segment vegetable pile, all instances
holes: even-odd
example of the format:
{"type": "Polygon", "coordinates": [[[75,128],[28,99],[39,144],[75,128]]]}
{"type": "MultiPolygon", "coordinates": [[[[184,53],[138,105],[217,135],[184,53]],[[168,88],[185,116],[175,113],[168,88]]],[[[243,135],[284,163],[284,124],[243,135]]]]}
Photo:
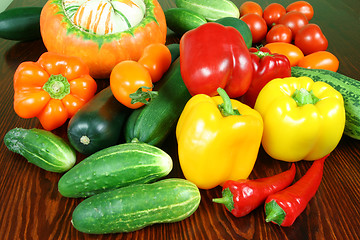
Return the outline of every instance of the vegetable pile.
{"type": "Polygon", "coordinates": [[[59,194],[69,198],[87,198],[74,209],[72,223],[78,231],[94,234],[114,233],[135,231],[155,223],[177,222],[189,217],[195,212],[201,201],[200,189],[211,189],[222,185],[222,198],[214,198],[214,202],[223,204],[236,217],[243,217],[264,203],[266,222],[274,222],[281,226],[291,226],[306,207],[320,185],[325,160],[337,146],[344,134],[360,140],[360,83],[337,72],[339,63],[336,57],[327,51],[328,42],[318,25],[309,22],[315,13],[313,7],[305,1],[295,2],[285,7],[273,2],[263,9],[257,2],[247,1],[239,7],[229,0],[175,0],[176,7],[164,11],[156,0],[73,1],[67,0],[49,0],[41,11],[40,26],[43,41],[48,50],[35,62],[21,62],[14,75],[14,111],[22,118],[38,118],[43,129],[12,129],[5,136],[4,141],[9,150],[21,155],[30,162],[47,171],[64,173],[58,183],[59,194]],[[249,179],[261,146],[271,158],[291,164],[290,170],[260,179],[249,179]],[[175,131],[179,163],[185,179],[167,177],[173,168],[173,158],[162,149],[162,143],[175,131]],[[304,176],[293,184],[297,161],[312,160],[312,166],[304,176]],[[180,37],[179,43],[165,45],[166,25],[180,37]],[[66,125],[68,139],[62,139],[50,131],[66,125]],[[109,81],[108,87],[98,91],[96,82],[103,78],[109,81]],[[85,159],[76,164],[76,152],[85,155],[85,159]]]}

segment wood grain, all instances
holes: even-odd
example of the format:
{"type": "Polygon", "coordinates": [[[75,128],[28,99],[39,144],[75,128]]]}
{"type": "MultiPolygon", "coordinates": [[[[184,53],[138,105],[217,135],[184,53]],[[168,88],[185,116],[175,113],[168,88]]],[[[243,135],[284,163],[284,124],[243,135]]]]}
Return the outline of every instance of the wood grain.
{"type": "MultiPolygon", "coordinates": [[[[360,190],[360,142],[344,135],[339,144],[327,160],[325,164],[323,180],[316,195],[292,226],[286,228],[265,222],[264,209],[260,207],[244,217],[236,218],[221,205],[212,203],[212,199],[220,196],[221,192],[220,186],[210,190],[201,190],[202,199],[199,208],[192,216],[181,222],[168,224],[157,224],[132,233],[100,235],[89,235],[78,232],[71,225],[72,212],[82,199],[63,198],[58,192],[57,183],[62,174],[48,172],[28,163],[22,156],[9,152],[1,140],[0,153],[0,239],[122,239],[186,239],[190,240],[209,239],[360,239],[360,190]]],[[[328,50],[336,55],[340,61],[339,72],[353,78],[360,78],[360,20],[359,16],[360,6],[357,0],[309,0],[315,11],[314,17],[310,22],[319,24],[329,42],[328,50]]],[[[0,97],[1,101],[0,116],[0,136],[2,140],[6,132],[15,127],[30,128],[42,128],[37,119],[21,119],[15,113],[12,106],[13,96],[13,88],[12,77],[18,65],[24,61],[36,61],[46,49],[41,40],[22,43],[0,39],[0,97]]],[[[254,179],[274,175],[289,168],[290,164],[271,159],[261,148],[258,158],[250,178],[254,179]]],[[[174,168],[168,177],[183,177],[178,161],[176,141],[173,133],[163,147],[174,159],[174,168]]],[[[14,0],[9,8],[24,6],[43,6],[46,0],[14,0]]],[[[297,171],[295,180],[299,179],[311,165],[311,162],[302,161],[297,163],[297,171]]],[[[175,6],[174,0],[161,0],[160,3],[164,10],[175,6]]],[[[52,132],[66,139],[66,124],[52,132]]],[[[169,32],[167,43],[179,42],[177,36],[169,32]]],[[[100,90],[108,85],[107,80],[98,80],[100,90]]],[[[259,0],[258,2],[263,8],[273,1],[259,0]]],[[[277,0],[285,6],[293,1],[277,0]]],[[[78,153],[76,161],[80,161],[85,157],[78,153]]],[[[243,1],[234,1],[239,7],[243,1]]]]}

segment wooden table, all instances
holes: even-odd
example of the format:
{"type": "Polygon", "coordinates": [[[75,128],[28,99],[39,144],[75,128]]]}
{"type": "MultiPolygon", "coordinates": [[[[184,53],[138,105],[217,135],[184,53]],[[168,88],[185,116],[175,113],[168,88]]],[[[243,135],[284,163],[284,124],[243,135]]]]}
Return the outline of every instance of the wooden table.
{"type": "MultiPolygon", "coordinates": [[[[186,220],[170,224],[157,224],[132,233],[104,235],[89,235],[78,232],[70,224],[72,212],[81,199],[70,199],[61,196],[57,189],[57,183],[62,174],[48,172],[28,163],[22,156],[9,152],[1,140],[0,153],[0,239],[12,240],[23,239],[168,239],[315,239],[360,239],[360,163],[360,142],[344,135],[339,144],[326,161],[322,182],[317,193],[300,216],[291,227],[281,227],[264,221],[264,209],[260,207],[245,217],[237,218],[233,216],[221,205],[212,203],[212,199],[221,195],[221,187],[209,190],[201,190],[202,199],[198,210],[186,220]]],[[[353,78],[360,79],[360,5],[357,0],[309,0],[316,12],[311,22],[319,24],[329,41],[329,51],[336,55],[340,61],[339,72],[353,78]]],[[[13,96],[13,75],[18,65],[25,60],[35,61],[46,50],[41,40],[22,43],[0,39],[0,86],[1,110],[0,115],[1,133],[0,137],[2,140],[6,132],[15,127],[30,128],[42,128],[37,119],[21,119],[15,113],[12,106],[13,96]]],[[[289,163],[273,160],[261,148],[251,178],[267,177],[288,169],[289,163]]],[[[173,134],[163,148],[174,158],[174,168],[170,175],[172,177],[183,177],[178,163],[176,142],[173,134]]],[[[9,8],[24,6],[43,6],[46,0],[14,0],[9,8]]],[[[299,179],[311,165],[311,162],[297,162],[297,171],[295,180],[299,179]]],[[[175,6],[174,0],[161,0],[160,2],[164,10],[175,6]]],[[[66,139],[66,125],[52,132],[66,139]]],[[[168,44],[179,40],[169,32],[168,44]]],[[[109,82],[104,80],[97,82],[100,88],[107,86],[109,82]]],[[[260,5],[264,8],[272,1],[259,0],[260,5]]],[[[293,1],[279,0],[275,2],[286,5],[293,1]]],[[[85,157],[78,154],[78,162],[85,157]]],[[[234,1],[239,7],[243,1],[234,1]]]]}

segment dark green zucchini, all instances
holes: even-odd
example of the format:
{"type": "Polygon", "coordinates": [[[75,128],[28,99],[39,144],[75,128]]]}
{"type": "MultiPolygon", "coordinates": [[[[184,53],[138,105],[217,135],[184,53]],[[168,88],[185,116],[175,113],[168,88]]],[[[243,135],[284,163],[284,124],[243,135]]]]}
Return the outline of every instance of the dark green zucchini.
{"type": "Polygon", "coordinates": [[[173,43],[168,45],[167,46],[171,54],[172,60],[171,58],[171,63],[173,63],[180,55],[180,51],[179,44],[177,43],[173,43]]]}
{"type": "Polygon", "coordinates": [[[123,134],[123,127],[131,111],[130,109],[119,103],[113,95],[110,87],[107,87],[100,92],[80,109],[70,120],[67,131],[69,141],[74,148],[80,153],[88,155],[96,152],[100,150],[117,144],[121,142],[123,134]]]}
{"type": "Polygon", "coordinates": [[[22,41],[29,41],[34,40],[41,39],[40,28],[40,16],[42,8],[40,7],[20,7],[18,8],[14,8],[7,10],[3,11],[0,15],[0,38],[11,40],[22,41]]]}

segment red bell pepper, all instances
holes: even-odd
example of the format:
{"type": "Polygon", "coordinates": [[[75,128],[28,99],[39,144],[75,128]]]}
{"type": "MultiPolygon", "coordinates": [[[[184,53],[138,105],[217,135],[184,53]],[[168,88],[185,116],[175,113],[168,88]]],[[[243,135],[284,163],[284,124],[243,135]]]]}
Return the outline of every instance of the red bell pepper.
{"type": "Polygon", "coordinates": [[[217,90],[219,87],[225,90],[230,98],[234,98],[239,97],[247,91],[251,83],[253,72],[253,67],[251,61],[250,54],[242,36],[234,27],[226,27],[217,23],[209,22],[185,33],[180,41],[180,58],[181,74],[185,84],[191,95],[204,94],[211,96],[217,95],[217,90]]]}
{"type": "Polygon", "coordinates": [[[291,69],[290,62],[285,55],[275,53],[271,53],[269,49],[265,47],[258,48],[250,48],[249,50],[251,58],[254,71],[252,80],[249,88],[246,93],[242,96],[240,100],[251,107],[254,107],[257,97],[262,88],[271,80],[277,78],[283,78],[291,76],[291,69]]]}

